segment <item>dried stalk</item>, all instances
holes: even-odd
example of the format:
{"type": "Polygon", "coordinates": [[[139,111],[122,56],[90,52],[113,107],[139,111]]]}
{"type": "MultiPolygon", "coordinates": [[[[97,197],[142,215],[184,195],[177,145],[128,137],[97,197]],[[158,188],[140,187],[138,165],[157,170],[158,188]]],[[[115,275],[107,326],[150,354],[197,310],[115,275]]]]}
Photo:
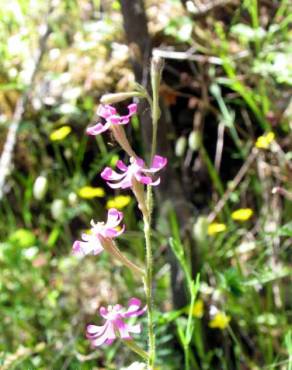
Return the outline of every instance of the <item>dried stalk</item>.
{"type": "Polygon", "coordinates": [[[13,116],[12,121],[10,125],[0,160],[0,201],[3,197],[4,193],[4,189],[6,178],[10,171],[14,148],[16,143],[17,135],[18,130],[23,117],[30,93],[33,87],[35,80],[35,78],[40,66],[42,58],[46,50],[47,42],[48,37],[51,32],[48,21],[49,17],[53,10],[53,8],[50,3],[48,13],[45,17],[46,21],[41,30],[38,49],[34,59],[34,63],[28,79],[27,88],[23,93],[17,102],[15,110],[13,116]]]}

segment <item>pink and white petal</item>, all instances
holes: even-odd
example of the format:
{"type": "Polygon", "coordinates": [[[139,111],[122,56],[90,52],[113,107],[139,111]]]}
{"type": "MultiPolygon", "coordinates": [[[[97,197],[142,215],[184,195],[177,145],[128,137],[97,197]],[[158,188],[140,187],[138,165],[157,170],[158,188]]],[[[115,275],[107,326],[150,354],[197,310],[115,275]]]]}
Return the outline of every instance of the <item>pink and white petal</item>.
{"type": "Polygon", "coordinates": [[[83,256],[90,255],[88,254],[93,254],[94,250],[94,246],[93,243],[89,242],[80,242],[80,249],[83,256]]]}
{"type": "MultiPolygon", "coordinates": [[[[100,336],[91,340],[91,342],[94,347],[98,347],[102,345],[103,344],[108,344],[109,340],[110,341],[112,342],[116,337],[115,335],[114,338],[110,337],[109,339],[109,329],[107,328],[104,333],[100,336]]],[[[111,332],[110,333],[111,335],[111,332]]]]}
{"type": "Polygon", "coordinates": [[[133,104],[128,105],[128,109],[129,113],[128,116],[132,116],[132,115],[136,114],[137,110],[137,104],[135,103],[131,103],[133,104]]]}
{"type": "Polygon", "coordinates": [[[124,125],[129,123],[129,119],[130,120],[128,116],[123,116],[125,117],[121,117],[119,123],[120,125],[124,125]]]}
{"type": "Polygon", "coordinates": [[[146,306],[141,309],[140,310],[141,302],[138,298],[131,298],[129,301],[129,306],[128,308],[121,316],[125,318],[134,316],[138,316],[143,314],[145,313],[147,308],[146,306]]]}
{"type": "Polygon", "coordinates": [[[86,329],[86,336],[88,339],[93,338],[94,338],[103,334],[106,328],[106,324],[102,326],[100,326],[89,324],[86,329]]]}
{"type": "Polygon", "coordinates": [[[115,108],[109,105],[102,105],[98,107],[97,113],[98,115],[105,119],[107,119],[112,116],[117,114],[117,112],[115,108]]]}
{"type": "Polygon", "coordinates": [[[116,167],[122,171],[125,172],[128,170],[128,166],[121,160],[118,160],[116,164],[116,167]]]}
{"type": "Polygon", "coordinates": [[[167,158],[161,156],[155,155],[152,162],[151,167],[148,169],[143,169],[143,172],[148,173],[153,173],[157,172],[162,169],[162,168],[166,166],[167,162],[167,158]]]}
{"type": "Polygon", "coordinates": [[[113,181],[119,180],[125,177],[125,174],[119,174],[111,169],[110,167],[107,167],[102,171],[101,176],[104,180],[115,180],[113,181]]]}
{"type": "Polygon", "coordinates": [[[108,215],[107,224],[116,225],[118,221],[119,224],[123,218],[123,212],[119,211],[118,210],[114,208],[110,208],[108,211],[108,215]]]}
{"type": "Polygon", "coordinates": [[[151,185],[152,183],[152,178],[148,176],[142,176],[141,174],[137,173],[136,172],[135,177],[137,180],[138,181],[143,184],[146,185],[151,185]]]}
{"type": "Polygon", "coordinates": [[[108,216],[107,221],[105,226],[110,228],[114,228],[118,226],[123,218],[123,213],[113,208],[110,208],[108,212],[108,216]]]}
{"type": "Polygon", "coordinates": [[[83,256],[83,252],[81,246],[81,242],[78,240],[77,240],[73,243],[72,250],[73,255],[79,256],[83,256]]]}
{"type": "Polygon", "coordinates": [[[157,155],[155,155],[152,162],[151,167],[151,169],[157,171],[161,169],[167,165],[167,158],[157,155]]]}
{"type": "Polygon", "coordinates": [[[121,188],[124,189],[131,188],[132,186],[132,181],[129,179],[125,179],[122,183],[121,188]]]}
{"type": "Polygon", "coordinates": [[[104,236],[107,238],[115,238],[118,234],[117,230],[116,230],[112,228],[107,228],[104,232],[104,236]]]}
{"type": "Polygon", "coordinates": [[[100,306],[99,312],[102,317],[106,319],[109,317],[107,316],[108,314],[109,313],[107,308],[103,306],[101,308],[100,306]]]}
{"type": "Polygon", "coordinates": [[[94,246],[92,249],[92,251],[93,255],[97,255],[101,253],[104,249],[100,243],[99,240],[94,246]]]}
{"type": "Polygon", "coordinates": [[[92,235],[91,234],[83,233],[82,232],[81,237],[82,241],[86,242],[91,240],[92,239],[92,235]]]}
{"type": "Polygon", "coordinates": [[[103,344],[110,345],[114,342],[114,339],[107,339],[105,343],[103,344]]]}
{"type": "Polygon", "coordinates": [[[114,324],[119,333],[121,338],[124,339],[131,339],[130,333],[129,333],[128,329],[128,325],[124,323],[121,319],[116,319],[114,322],[114,324]]]}
{"type": "Polygon", "coordinates": [[[145,164],[144,160],[140,158],[136,158],[134,164],[135,164],[142,169],[143,168],[144,170],[145,164]]]}
{"type": "Polygon", "coordinates": [[[100,123],[99,123],[95,125],[87,128],[86,130],[86,134],[95,136],[96,135],[100,134],[107,130],[109,128],[110,124],[106,124],[104,125],[100,123]]]}
{"type": "Polygon", "coordinates": [[[105,333],[104,333],[107,337],[107,341],[114,341],[112,340],[116,339],[116,335],[114,325],[115,324],[111,321],[106,322],[107,326],[105,333]]]}
{"type": "Polygon", "coordinates": [[[121,229],[117,231],[116,237],[122,234],[123,232],[124,234],[125,229],[125,225],[123,224],[121,229]]]}
{"type": "Polygon", "coordinates": [[[123,186],[124,182],[124,180],[122,180],[116,183],[114,183],[106,182],[107,185],[113,189],[124,188],[123,186]]]}
{"type": "Polygon", "coordinates": [[[134,310],[139,309],[139,308],[141,305],[141,300],[137,298],[134,297],[132,298],[128,301],[128,306],[129,306],[127,311],[131,311],[134,310]]]}
{"type": "Polygon", "coordinates": [[[141,333],[141,325],[139,324],[135,324],[137,325],[126,325],[128,326],[128,330],[130,333],[134,333],[137,334],[141,333]]]}
{"type": "Polygon", "coordinates": [[[115,115],[113,116],[111,116],[107,119],[109,120],[111,124],[116,125],[120,124],[120,122],[121,118],[119,116],[115,115]]]}
{"type": "Polygon", "coordinates": [[[149,185],[156,186],[160,184],[160,177],[155,181],[154,181],[149,185]]]}

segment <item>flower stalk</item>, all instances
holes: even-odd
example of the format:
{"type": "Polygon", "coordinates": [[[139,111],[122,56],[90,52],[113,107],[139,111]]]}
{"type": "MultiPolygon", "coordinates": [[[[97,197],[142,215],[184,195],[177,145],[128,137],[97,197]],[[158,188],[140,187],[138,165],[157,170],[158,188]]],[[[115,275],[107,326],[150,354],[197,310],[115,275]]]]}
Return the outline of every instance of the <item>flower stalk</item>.
{"type": "Polygon", "coordinates": [[[128,259],[125,255],[121,253],[114,241],[108,238],[102,238],[100,235],[100,239],[102,239],[102,242],[104,249],[108,251],[110,255],[111,255],[121,262],[121,263],[129,268],[134,274],[138,274],[139,275],[144,276],[145,273],[143,269],[138,266],[128,259]]]}
{"type": "MultiPolygon", "coordinates": [[[[143,212],[144,230],[146,253],[146,276],[144,279],[144,286],[146,298],[148,326],[148,355],[147,368],[150,370],[154,369],[155,359],[156,354],[154,326],[153,303],[153,257],[151,237],[151,229],[153,202],[152,186],[147,185],[146,206],[147,212],[143,212]]],[[[163,60],[158,57],[153,57],[151,64],[151,75],[152,97],[152,102],[151,106],[152,114],[152,137],[150,163],[151,163],[155,155],[157,144],[157,134],[158,122],[160,117],[159,98],[159,88],[161,80],[161,76],[163,67],[163,60]]]]}

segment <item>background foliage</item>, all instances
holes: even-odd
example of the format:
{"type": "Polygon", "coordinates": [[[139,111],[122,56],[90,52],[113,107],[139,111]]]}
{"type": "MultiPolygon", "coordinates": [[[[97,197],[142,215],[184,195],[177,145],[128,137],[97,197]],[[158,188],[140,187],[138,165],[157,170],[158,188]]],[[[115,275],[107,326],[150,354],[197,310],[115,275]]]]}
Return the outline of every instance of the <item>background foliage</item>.
{"type": "MultiPolygon", "coordinates": [[[[170,236],[173,245],[184,250],[183,260],[189,265],[197,264],[194,273],[200,272],[200,283],[193,312],[195,328],[191,341],[193,369],[292,369],[291,296],[289,289],[292,232],[291,215],[291,86],[292,82],[291,11],[289,1],[206,1],[150,0],[145,2],[149,30],[154,46],[165,51],[167,57],[160,95],[173,124],[173,130],[168,136],[174,151],[169,165],[174,167],[189,202],[192,216],[185,227],[189,236],[188,241],[180,240],[180,228],[173,212],[166,218],[156,216],[155,299],[157,310],[158,369],[180,369],[183,363],[183,329],[186,325],[187,308],[175,309],[171,293],[171,275],[167,249],[170,236]],[[249,217],[243,212],[236,216],[233,212],[239,209],[252,209],[249,217]],[[216,207],[222,198],[226,200],[218,213],[216,207]],[[189,251],[196,249],[196,262],[189,251]]],[[[85,129],[94,119],[100,96],[106,92],[131,90],[135,81],[129,58],[133,50],[126,45],[119,1],[55,0],[48,16],[48,2],[28,0],[11,0],[2,4],[0,10],[0,146],[2,151],[17,101],[25,91],[29,91],[29,100],[20,123],[15,150],[0,205],[0,313],[0,369],[115,369],[130,365],[136,358],[120,343],[92,352],[84,336],[85,324],[97,321],[96,311],[101,304],[126,300],[131,296],[144,297],[140,280],[103,254],[98,258],[90,257],[78,260],[71,255],[72,242],[89,223],[90,219],[103,219],[106,209],[114,206],[123,209],[128,232],[121,239],[121,248],[139,262],[144,258],[142,227],[135,203],[130,193],[114,193],[105,187],[98,174],[103,166],[115,164],[119,153],[111,137],[90,139],[84,135],[85,129]],[[47,22],[51,30],[34,85],[27,85],[42,27],[47,22]],[[48,182],[42,190],[41,182],[48,182]]],[[[135,117],[129,133],[143,156],[139,117],[135,117]]],[[[159,210],[165,205],[157,203],[159,210]]]]}

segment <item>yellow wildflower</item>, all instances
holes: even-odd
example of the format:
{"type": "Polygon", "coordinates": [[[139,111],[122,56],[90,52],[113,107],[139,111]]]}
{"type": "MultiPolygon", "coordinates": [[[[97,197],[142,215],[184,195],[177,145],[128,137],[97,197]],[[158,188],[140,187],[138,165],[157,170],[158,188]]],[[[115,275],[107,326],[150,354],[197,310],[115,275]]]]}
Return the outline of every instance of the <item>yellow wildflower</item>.
{"type": "Polygon", "coordinates": [[[233,212],[232,211],[231,217],[233,220],[240,221],[246,221],[250,219],[253,214],[253,210],[249,208],[241,208],[243,209],[239,209],[233,212]]]}
{"type": "Polygon", "coordinates": [[[275,137],[275,134],[272,132],[270,132],[266,134],[257,138],[257,140],[255,146],[260,149],[268,149],[270,145],[273,141],[275,137]]]}
{"type": "Polygon", "coordinates": [[[58,141],[62,140],[67,136],[69,135],[72,130],[70,126],[62,126],[62,127],[53,131],[50,135],[50,139],[53,141],[58,141]]]}
{"type": "Polygon", "coordinates": [[[105,193],[104,189],[99,187],[83,186],[85,187],[80,188],[78,192],[78,195],[82,198],[87,199],[91,199],[97,197],[104,197],[105,193]]]}
{"type": "Polygon", "coordinates": [[[209,225],[208,226],[208,235],[212,235],[225,231],[227,228],[225,224],[222,223],[218,223],[214,222],[209,225]]]}
{"type": "Polygon", "coordinates": [[[193,313],[192,311],[193,316],[197,318],[201,318],[203,315],[204,309],[204,305],[203,300],[199,299],[195,302],[193,309],[193,313]]]}
{"type": "Polygon", "coordinates": [[[106,208],[110,209],[111,208],[122,209],[126,207],[130,202],[132,197],[123,195],[119,195],[113,198],[108,200],[106,204],[106,208]]]}
{"type": "Polygon", "coordinates": [[[209,323],[209,327],[212,328],[217,328],[222,330],[226,328],[228,325],[231,319],[231,317],[227,315],[223,312],[217,312],[214,317],[209,323]]]}

